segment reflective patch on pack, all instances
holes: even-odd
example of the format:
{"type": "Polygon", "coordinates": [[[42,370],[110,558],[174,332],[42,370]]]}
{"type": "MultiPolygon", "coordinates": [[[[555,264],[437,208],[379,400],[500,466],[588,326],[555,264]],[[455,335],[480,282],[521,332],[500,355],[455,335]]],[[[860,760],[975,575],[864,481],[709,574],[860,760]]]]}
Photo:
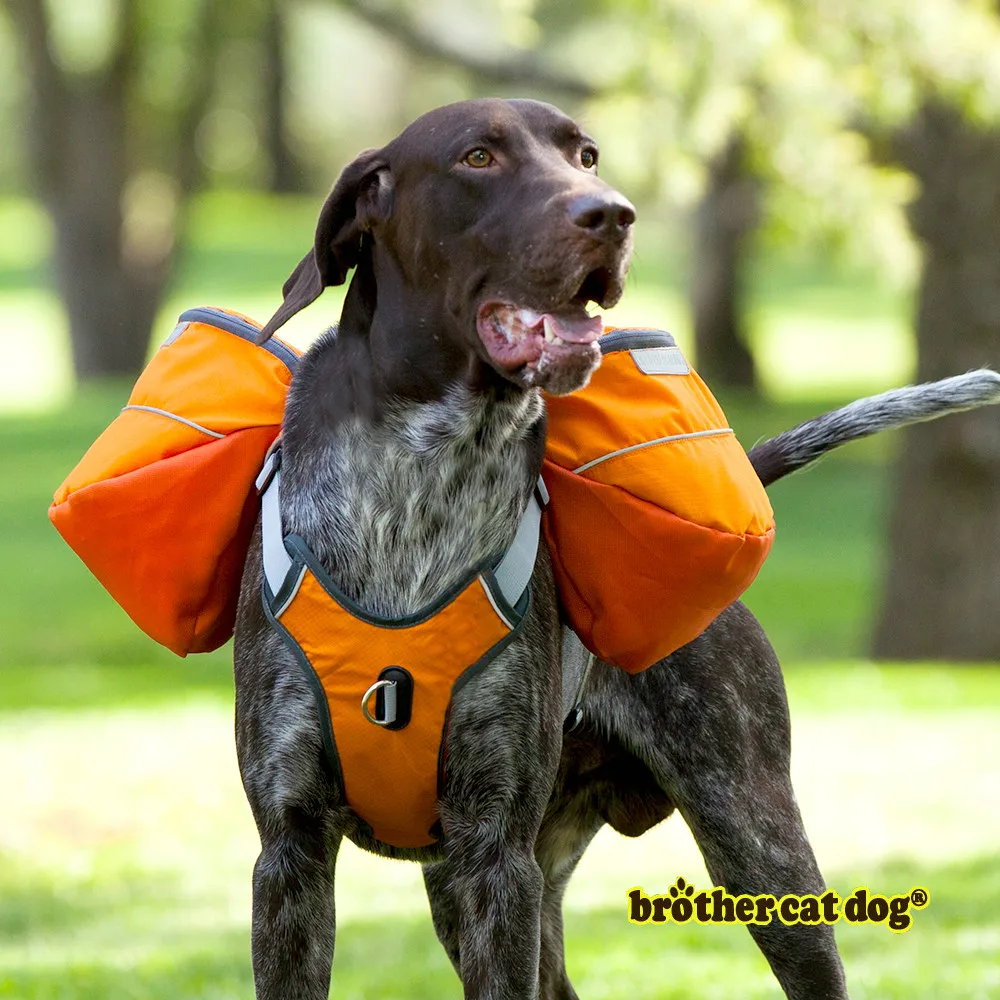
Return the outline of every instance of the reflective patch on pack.
{"type": "Polygon", "coordinates": [[[190,326],[190,322],[179,322],[173,330],[163,342],[161,347],[167,347],[179,338],[186,329],[190,326]]]}
{"type": "Polygon", "coordinates": [[[645,374],[678,375],[685,375],[690,373],[690,368],[679,347],[651,347],[647,348],[632,349],[630,353],[638,368],[645,374]]]}

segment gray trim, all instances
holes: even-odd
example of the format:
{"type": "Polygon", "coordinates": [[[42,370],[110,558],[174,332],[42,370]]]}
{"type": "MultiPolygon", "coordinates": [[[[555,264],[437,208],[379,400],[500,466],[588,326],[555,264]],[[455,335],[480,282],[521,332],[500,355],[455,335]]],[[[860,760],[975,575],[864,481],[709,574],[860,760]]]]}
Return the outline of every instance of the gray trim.
{"type": "Polygon", "coordinates": [[[564,623],[561,627],[562,696],[562,709],[563,719],[566,719],[579,703],[583,680],[588,664],[589,653],[574,630],[564,623]]]}
{"type": "Polygon", "coordinates": [[[500,604],[497,600],[496,596],[490,587],[482,574],[479,575],[478,580],[493,610],[508,629],[514,629],[514,624],[502,610],[500,604]]]}
{"type": "MultiPolygon", "coordinates": [[[[279,498],[280,490],[280,469],[275,469],[276,451],[268,457],[257,483],[263,483],[263,491],[261,495],[262,549],[264,575],[273,594],[285,597],[283,589],[292,567],[292,560],[285,546],[281,519],[279,498]]],[[[282,611],[289,601],[282,600],[282,611]]]]}
{"type": "MultiPolygon", "coordinates": [[[[452,688],[452,701],[446,714],[445,727],[446,731],[454,696],[464,685],[474,678],[487,666],[509,645],[519,636],[527,621],[527,617],[531,606],[531,595],[529,590],[524,614],[511,631],[488,650],[473,664],[468,667],[456,680],[452,688]]],[[[439,784],[439,796],[443,786],[439,784]]],[[[444,741],[442,741],[442,750],[444,747],[444,741]]]]}
{"type": "Polygon", "coordinates": [[[541,518],[541,508],[533,493],[529,500],[527,506],[520,520],[513,542],[493,571],[494,578],[507,603],[512,606],[516,604],[527,586],[532,574],[538,550],[541,518]]]}
{"type": "Polygon", "coordinates": [[[690,373],[690,367],[679,347],[659,347],[657,348],[643,348],[630,350],[631,357],[641,372],[645,374],[662,375],[686,375],[690,373]]]}
{"type": "Polygon", "coordinates": [[[299,564],[294,574],[290,573],[283,582],[282,589],[274,598],[274,614],[277,619],[286,611],[301,587],[307,568],[304,564],[299,564]]]}
{"type": "Polygon", "coordinates": [[[712,429],[667,436],[623,448],[601,456],[572,470],[577,475],[595,466],[620,455],[661,444],[714,436],[720,436],[734,433],[730,427],[712,429]]]}
{"type": "Polygon", "coordinates": [[[298,360],[298,355],[286,345],[277,339],[270,339],[263,344],[259,344],[260,328],[240,318],[213,307],[199,307],[182,312],[178,322],[198,322],[219,328],[261,347],[283,362],[290,372],[294,373],[298,360]]]}
{"type": "Polygon", "coordinates": [[[493,559],[476,568],[432,604],[402,618],[388,618],[368,612],[341,592],[305,541],[297,535],[284,535],[280,507],[280,447],[269,455],[256,480],[261,501],[262,559],[265,581],[272,596],[271,603],[275,616],[280,616],[296,594],[307,566],[331,599],[351,615],[376,626],[388,628],[406,628],[428,620],[450,603],[466,588],[478,578],[492,607],[508,628],[515,628],[523,617],[519,607],[524,605],[536,559],[540,536],[541,506],[533,493],[529,499],[511,546],[499,560],[493,559]]]}
{"type": "Polygon", "coordinates": [[[183,332],[187,329],[190,324],[187,322],[179,322],[161,345],[161,347],[167,347],[179,338],[183,332]]]}
{"type": "Polygon", "coordinates": [[[536,487],[538,497],[543,507],[548,505],[550,501],[550,495],[545,483],[541,475],[539,475],[537,480],[536,487]]]}
{"type": "Polygon", "coordinates": [[[328,596],[354,617],[373,625],[385,628],[397,628],[404,629],[427,621],[449,604],[482,573],[488,572],[489,563],[477,568],[456,583],[436,601],[409,615],[398,618],[391,618],[372,613],[361,607],[344,594],[333,582],[325,568],[303,539],[294,533],[285,538],[286,546],[296,563],[304,563],[311,571],[328,596]]]}
{"type": "Polygon", "coordinates": [[[165,417],[190,427],[215,439],[221,439],[227,436],[223,433],[217,432],[203,426],[193,421],[163,409],[145,405],[133,404],[129,404],[121,408],[123,412],[130,410],[147,412],[165,417]]]}

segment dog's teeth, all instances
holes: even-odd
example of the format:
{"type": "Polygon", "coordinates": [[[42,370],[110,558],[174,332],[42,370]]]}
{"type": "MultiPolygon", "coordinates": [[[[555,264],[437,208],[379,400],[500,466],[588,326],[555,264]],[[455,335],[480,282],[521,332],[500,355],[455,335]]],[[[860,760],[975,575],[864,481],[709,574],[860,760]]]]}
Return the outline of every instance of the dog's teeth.
{"type": "Polygon", "coordinates": [[[551,323],[547,316],[543,321],[544,337],[545,341],[554,345],[564,345],[565,341],[555,333],[551,323]]]}

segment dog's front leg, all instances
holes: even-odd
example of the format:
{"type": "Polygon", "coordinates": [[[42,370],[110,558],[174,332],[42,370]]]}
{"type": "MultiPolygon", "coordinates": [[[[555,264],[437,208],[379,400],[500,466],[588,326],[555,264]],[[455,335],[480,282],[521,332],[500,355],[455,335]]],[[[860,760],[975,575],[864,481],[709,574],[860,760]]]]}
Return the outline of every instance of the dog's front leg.
{"type": "Polygon", "coordinates": [[[511,645],[487,668],[457,693],[449,726],[446,780],[440,805],[447,857],[429,871],[429,889],[439,895],[434,920],[451,958],[457,965],[467,1000],[533,1000],[538,996],[540,923],[544,877],[535,856],[535,841],[558,767],[560,697],[557,653],[550,629],[543,633],[528,622],[521,641],[511,645]]]}
{"type": "Polygon", "coordinates": [[[334,868],[345,819],[345,808],[339,801],[324,756],[322,734],[313,696],[303,673],[263,617],[258,578],[249,575],[245,599],[241,605],[235,653],[237,754],[244,786],[263,847],[253,873],[252,957],[257,1000],[326,1000],[329,990],[334,942],[334,868]]]}
{"type": "Polygon", "coordinates": [[[467,819],[457,823],[452,816],[454,833],[449,848],[449,859],[442,864],[455,898],[459,933],[459,971],[466,1000],[536,1000],[539,986],[539,934],[543,879],[531,845],[505,831],[491,819],[467,819]]]}
{"type": "Polygon", "coordinates": [[[335,935],[334,868],[341,837],[327,832],[319,818],[299,815],[291,809],[276,827],[262,832],[262,850],[254,867],[253,883],[252,957],[257,1000],[326,1000],[329,992],[335,935]]]}
{"type": "MultiPolygon", "coordinates": [[[[538,995],[542,1000],[576,1000],[577,996],[566,976],[564,958],[562,911],[562,899],[568,874],[555,885],[551,884],[543,868],[543,886],[540,909],[540,941],[538,995]]],[[[460,927],[462,919],[456,890],[462,890],[451,883],[453,867],[445,863],[424,866],[424,878],[436,933],[458,975],[463,976],[460,945],[460,927]]],[[[469,942],[467,947],[475,947],[474,943],[469,942]]]]}
{"type": "MultiPolygon", "coordinates": [[[[566,886],[579,858],[593,834],[602,822],[595,814],[594,821],[582,836],[578,830],[568,830],[563,816],[551,817],[547,814],[539,834],[536,855],[543,876],[543,886],[540,915],[539,1000],[577,1000],[577,995],[568,978],[565,967],[562,906],[566,886]],[[569,841],[573,844],[568,857],[565,850],[569,841]]],[[[451,870],[447,864],[424,865],[423,874],[435,931],[457,974],[462,975],[460,952],[460,916],[456,894],[450,882],[451,870]]]]}

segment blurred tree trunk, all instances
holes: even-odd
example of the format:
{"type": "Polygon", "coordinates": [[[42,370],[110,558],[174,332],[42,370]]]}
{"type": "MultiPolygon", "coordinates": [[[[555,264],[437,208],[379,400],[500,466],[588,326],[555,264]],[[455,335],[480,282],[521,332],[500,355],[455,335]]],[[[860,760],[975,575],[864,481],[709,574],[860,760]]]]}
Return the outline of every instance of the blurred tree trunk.
{"type": "Polygon", "coordinates": [[[291,145],[288,122],[287,47],[284,11],[281,0],[267,0],[263,32],[264,62],[265,143],[270,169],[269,189],[274,193],[300,193],[307,189],[303,169],[291,145]]]}
{"type": "MultiPolygon", "coordinates": [[[[82,74],[61,67],[54,54],[47,6],[43,0],[8,0],[32,86],[31,159],[37,192],[50,212],[55,232],[54,258],[57,286],[68,315],[74,367],[78,377],[135,374],[144,364],[153,323],[173,261],[180,204],[197,182],[200,172],[192,138],[211,91],[211,56],[204,51],[194,61],[202,70],[189,75],[179,120],[160,122],[147,113],[137,129],[135,114],[140,39],[138,0],[121,0],[116,47],[103,67],[82,74]],[[154,135],[154,145],[173,146],[170,175],[159,169],[153,184],[136,183],[152,176],[138,149],[140,131],[154,135]]],[[[208,47],[214,39],[211,16],[202,19],[200,43],[208,47]]],[[[202,13],[210,13],[213,0],[204,0],[202,13]]]]}
{"type": "Polygon", "coordinates": [[[695,241],[690,292],[697,362],[700,374],[712,385],[756,389],[757,381],[754,359],[747,345],[746,317],[743,282],[752,237],[760,221],[761,183],[748,169],[745,137],[735,132],[709,165],[706,189],[695,215],[695,241]]]}
{"type": "MultiPolygon", "coordinates": [[[[1000,415],[990,407],[908,429],[896,477],[891,519],[890,551],[874,654],[884,658],[940,658],[1000,661],[1000,415]]],[[[918,379],[938,379],[980,366],[1000,364],[1000,132],[977,128],[952,108],[934,102],[926,104],[897,142],[900,160],[921,181],[920,195],[910,209],[911,225],[925,252],[917,308],[918,379]]]]}

